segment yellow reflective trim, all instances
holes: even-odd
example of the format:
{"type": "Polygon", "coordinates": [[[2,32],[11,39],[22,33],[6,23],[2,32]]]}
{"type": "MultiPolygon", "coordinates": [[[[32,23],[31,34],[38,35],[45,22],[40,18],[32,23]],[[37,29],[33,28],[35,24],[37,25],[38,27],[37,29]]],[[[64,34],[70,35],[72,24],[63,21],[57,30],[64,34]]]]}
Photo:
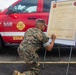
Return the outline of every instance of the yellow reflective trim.
{"type": "Polygon", "coordinates": [[[22,40],[23,38],[23,36],[13,36],[13,40],[22,40]]]}

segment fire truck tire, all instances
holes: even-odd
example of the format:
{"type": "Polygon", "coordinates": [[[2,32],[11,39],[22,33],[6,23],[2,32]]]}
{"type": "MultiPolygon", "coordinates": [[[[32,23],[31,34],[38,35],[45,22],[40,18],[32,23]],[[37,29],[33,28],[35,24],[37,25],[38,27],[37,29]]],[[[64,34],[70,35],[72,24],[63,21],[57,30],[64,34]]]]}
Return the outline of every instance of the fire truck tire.
{"type": "Polygon", "coordinates": [[[3,40],[0,34],[0,52],[4,47],[5,45],[3,40]]]}

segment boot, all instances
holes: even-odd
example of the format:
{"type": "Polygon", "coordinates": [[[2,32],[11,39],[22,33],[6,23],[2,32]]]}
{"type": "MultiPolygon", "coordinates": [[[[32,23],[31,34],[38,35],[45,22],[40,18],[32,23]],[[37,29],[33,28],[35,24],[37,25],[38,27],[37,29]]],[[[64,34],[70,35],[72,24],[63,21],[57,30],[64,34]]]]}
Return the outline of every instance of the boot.
{"type": "Polygon", "coordinates": [[[27,75],[24,73],[20,73],[19,71],[15,70],[13,73],[13,75],[27,75]]]}

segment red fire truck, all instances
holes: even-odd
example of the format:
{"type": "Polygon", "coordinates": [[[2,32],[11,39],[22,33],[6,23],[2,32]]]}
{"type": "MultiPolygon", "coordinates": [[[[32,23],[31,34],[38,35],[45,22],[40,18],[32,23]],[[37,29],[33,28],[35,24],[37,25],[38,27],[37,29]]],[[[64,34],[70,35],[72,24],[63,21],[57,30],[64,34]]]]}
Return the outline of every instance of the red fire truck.
{"type": "Polygon", "coordinates": [[[50,11],[51,0],[19,0],[17,1],[2,12],[0,12],[0,49],[5,45],[3,44],[11,43],[9,44],[16,43],[20,43],[23,38],[24,34],[24,31],[25,33],[28,28],[30,28],[35,27],[35,23],[36,19],[43,19],[47,22],[45,23],[48,24],[49,11],[50,11]]]}

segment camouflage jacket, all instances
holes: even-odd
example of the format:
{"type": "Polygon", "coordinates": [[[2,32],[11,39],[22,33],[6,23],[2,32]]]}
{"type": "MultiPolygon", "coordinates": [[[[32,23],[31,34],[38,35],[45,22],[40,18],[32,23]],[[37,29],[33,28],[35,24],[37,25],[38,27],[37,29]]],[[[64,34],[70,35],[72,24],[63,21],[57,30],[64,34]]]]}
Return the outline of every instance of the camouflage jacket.
{"type": "Polygon", "coordinates": [[[31,28],[29,29],[25,32],[23,41],[21,42],[19,46],[20,50],[29,50],[30,52],[34,52],[41,48],[42,47],[44,43],[46,43],[49,39],[40,29],[36,28],[31,28]]]}

